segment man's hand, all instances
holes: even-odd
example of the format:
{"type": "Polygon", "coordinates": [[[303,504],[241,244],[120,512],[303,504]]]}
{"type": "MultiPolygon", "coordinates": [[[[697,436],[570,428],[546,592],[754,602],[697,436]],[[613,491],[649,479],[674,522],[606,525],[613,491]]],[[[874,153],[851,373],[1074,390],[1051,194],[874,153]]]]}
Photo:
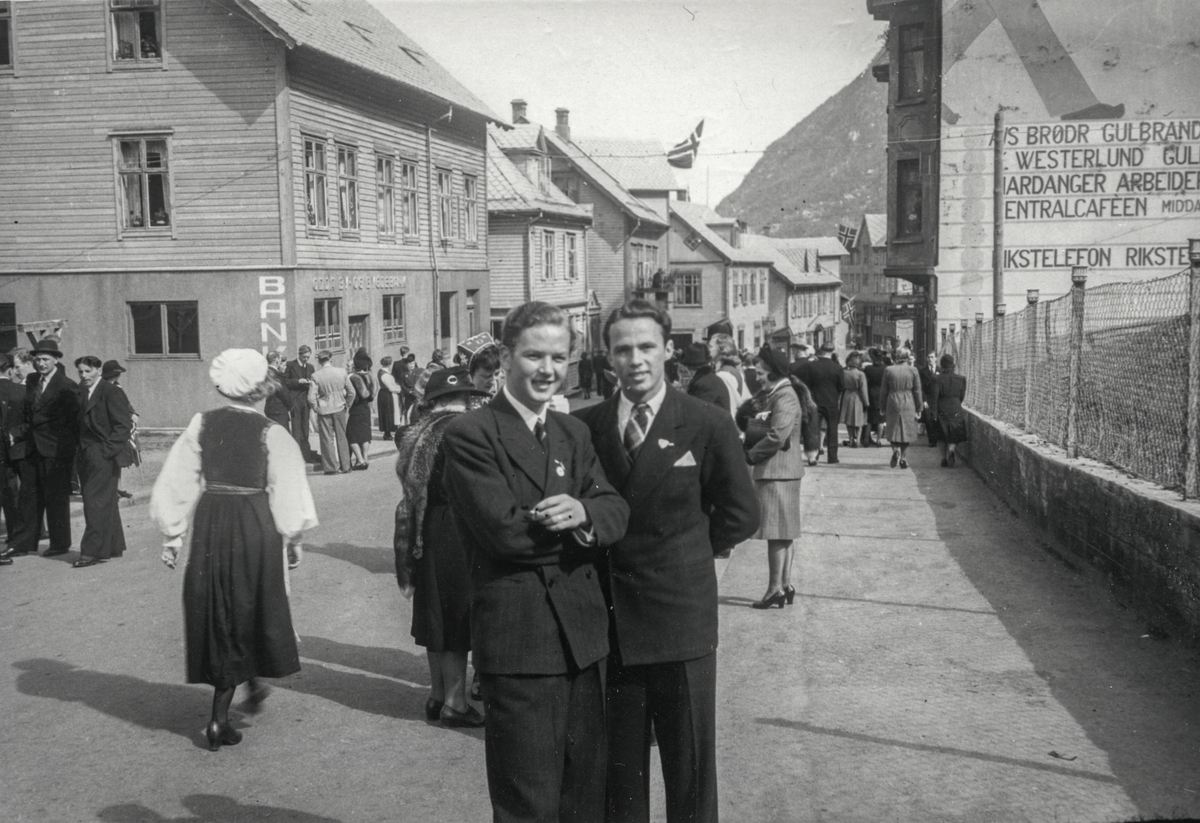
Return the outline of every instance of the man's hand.
{"type": "Polygon", "coordinates": [[[555,532],[570,531],[577,528],[586,528],[590,523],[586,510],[581,502],[566,494],[549,497],[540,502],[529,512],[528,517],[532,522],[539,523],[549,530],[555,532]]]}

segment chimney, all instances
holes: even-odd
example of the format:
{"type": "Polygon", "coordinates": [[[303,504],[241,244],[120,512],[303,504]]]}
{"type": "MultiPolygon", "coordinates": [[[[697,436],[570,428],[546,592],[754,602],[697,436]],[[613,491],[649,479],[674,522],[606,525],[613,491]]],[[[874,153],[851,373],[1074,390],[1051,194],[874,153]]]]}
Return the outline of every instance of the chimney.
{"type": "Polygon", "coordinates": [[[525,100],[521,99],[515,99],[511,101],[512,113],[512,123],[519,124],[527,123],[527,104],[525,100]]]}
{"type": "Polygon", "coordinates": [[[555,111],[557,120],[555,129],[557,134],[565,140],[570,141],[571,135],[569,121],[569,109],[565,108],[557,108],[555,111]]]}

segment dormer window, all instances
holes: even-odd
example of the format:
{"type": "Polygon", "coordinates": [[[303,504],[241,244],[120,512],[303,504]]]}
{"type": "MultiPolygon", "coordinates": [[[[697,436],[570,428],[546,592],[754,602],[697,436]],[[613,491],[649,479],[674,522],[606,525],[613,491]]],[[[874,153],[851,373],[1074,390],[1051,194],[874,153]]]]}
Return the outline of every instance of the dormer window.
{"type": "Polygon", "coordinates": [[[112,60],[114,66],[162,65],[163,32],[161,0],[108,0],[110,4],[112,60]]]}

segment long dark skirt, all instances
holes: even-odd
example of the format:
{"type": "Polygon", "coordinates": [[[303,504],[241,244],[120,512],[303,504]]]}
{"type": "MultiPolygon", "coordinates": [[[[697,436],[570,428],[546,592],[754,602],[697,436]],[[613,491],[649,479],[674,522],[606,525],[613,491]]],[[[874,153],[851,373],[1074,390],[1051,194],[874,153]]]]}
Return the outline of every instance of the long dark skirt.
{"type": "Polygon", "coordinates": [[[183,593],[188,683],[207,683],[217,688],[228,688],[256,677],[281,677],[300,671],[297,646],[286,592],[283,541],[275,528],[265,490],[251,494],[203,494],[197,507],[183,593]]]}
{"type": "Polygon", "coordinates": [[[470,603],[472,590],[468,560],[449,507],[437,506],[426,510],[423,531],[423,555],[415,563],[412,628],[411,633],[416,643],[431,652],[470,651],[470,603]]]}

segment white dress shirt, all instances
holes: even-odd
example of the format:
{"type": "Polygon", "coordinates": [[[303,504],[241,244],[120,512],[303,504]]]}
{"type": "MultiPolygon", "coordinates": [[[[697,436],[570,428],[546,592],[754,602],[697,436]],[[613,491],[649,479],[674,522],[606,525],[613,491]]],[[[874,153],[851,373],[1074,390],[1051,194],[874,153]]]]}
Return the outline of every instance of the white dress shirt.
{"type": "MultiPolygon", "coordinates": [[[[648,418],[644,434],[648,434],[655,418],[660,410],[666,394],[666,385],[665,380],[654,395],[641,401],[648,405],[648,418]]],[[[618,434],[623,438],[635,404],[625,396],[623,392],[620,392],[617,412],[618,424],[618,434]]]]}

